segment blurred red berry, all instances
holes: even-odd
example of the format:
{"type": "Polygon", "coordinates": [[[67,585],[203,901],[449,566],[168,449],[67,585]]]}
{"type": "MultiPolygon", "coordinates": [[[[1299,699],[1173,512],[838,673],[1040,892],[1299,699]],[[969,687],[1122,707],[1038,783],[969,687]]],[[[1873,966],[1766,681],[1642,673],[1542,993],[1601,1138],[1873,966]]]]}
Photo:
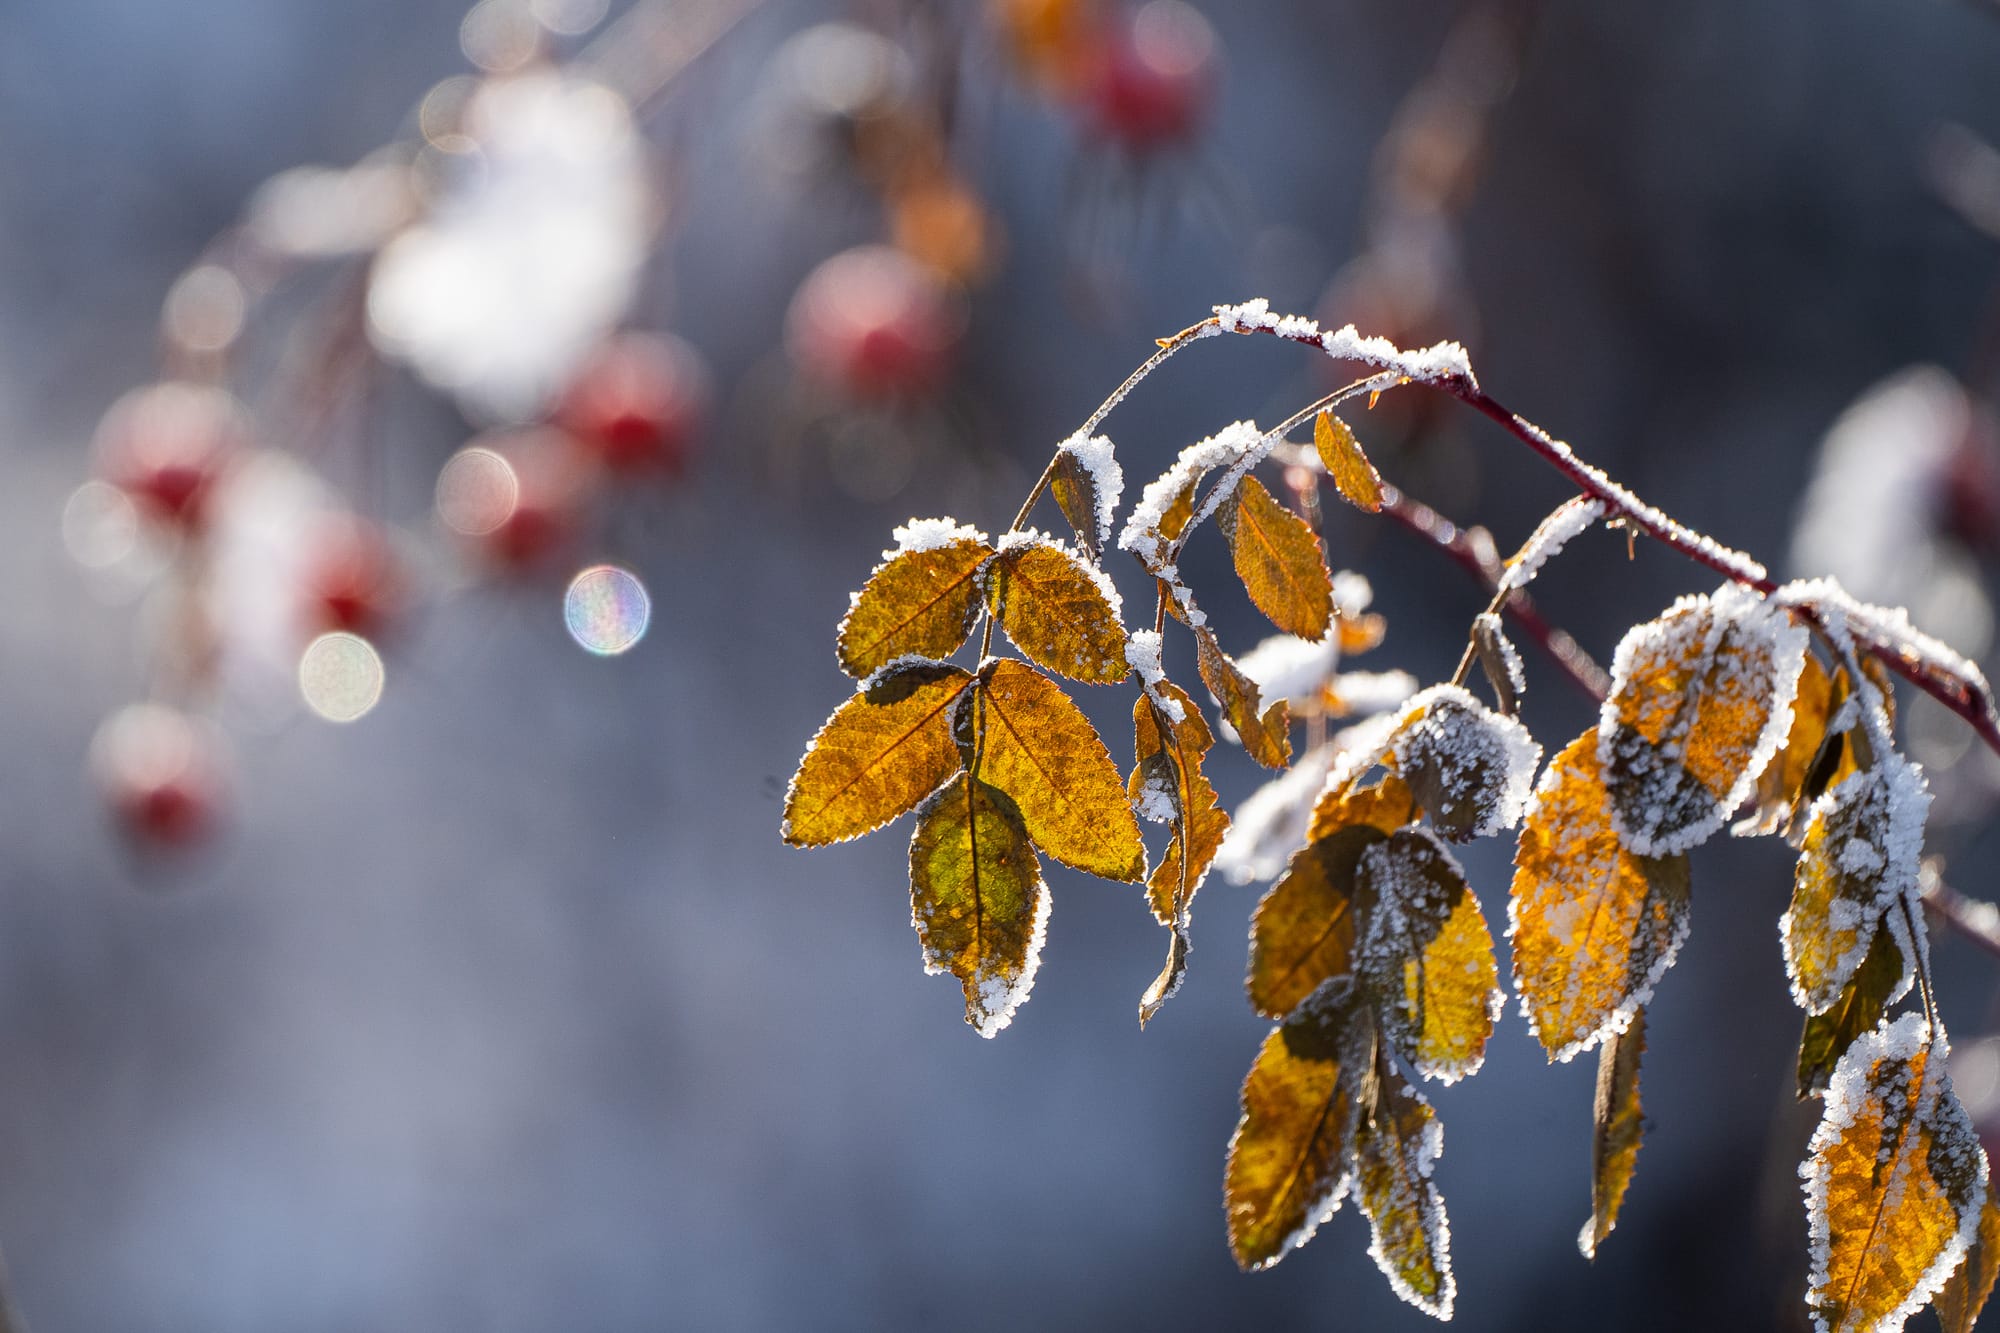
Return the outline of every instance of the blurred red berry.
{"type": "Polygon", "coordinates": [[[131,705],[109,718],[100,728],[92,745],[92,768],[101,792],[122,833],[136,844],[153,849],[183,849],[205,840],[219,824],[225,800],[225,767],[220,744],[211,731],[183,713],[156,703],[131,705]]]}
{"type": "Polygon", "coordinates": [[[935,391],[947,377],[963,330],[964,315],[956,294],[930,270],[895,249],[864,245],[830,257],[810,274],[794,296],[787,318],[787,343],[794,360],[812,376],[859,401],[873,401],[916,397],[935,391]]]}
{"type": "Polygon", "coordinates": [[[607,340],[582,365],[556,409],[554,419],[614,473],[633,473],[660,470],[676,476],[683,471],[710,404],[710,377],[701,355],[686,341],[670,335],[626,331],[607,340]]]}
{"type": "Polygon", "coordinates": [[[149,517],[185,529],[197,527],[203,519],[207,501],[224,471],[249,445],[248,427],[239,403],[225,391],[205,385],[169,381],[133,390],[115,403],[102,420],[95,437],[99,471],[105,480],[128,495],[149,517]]]}
{"type": "Polygon", "coordinates": [[[1216,82],[1216,45],[1213,30],[1199,12],[1177,0],[1151,0],[1114,27],[1099,50],[1087,83],[1086,104],[1091,129],[1100,137],[1138,154],[1182,145],[1193,139],[1208,115],[1216,82]]]}
{"type": "Polygon", "coordinates": [[[344,515],[325,521],[314,535],[305,565],[302,614],[306,631],[311,634],[342,630],[378,640],[400,617],[407,601],[407,582],[402,564],[390,540],[378,526],[353,516],[344,515]]]}

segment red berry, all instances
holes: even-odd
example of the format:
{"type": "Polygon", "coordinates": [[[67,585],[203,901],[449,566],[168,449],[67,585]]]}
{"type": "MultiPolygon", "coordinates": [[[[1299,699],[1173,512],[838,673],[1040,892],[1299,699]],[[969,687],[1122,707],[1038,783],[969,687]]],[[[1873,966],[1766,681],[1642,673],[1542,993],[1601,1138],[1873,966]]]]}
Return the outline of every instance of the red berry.
{"type": "Polygon", "coordinates": [[[102,724],[92,745],[92,765],[98,785],[120,830],[135,843],[154,849],[183,849],[204,840],[218,825],[225,797],[225,767],[220,744],[211,731],[183,714],[160,704],[129,705],[102,724]]]}
{"type": "Polygon", "coordinates": [[[96,446],[101,474],[155,520],[185,529],[198,527],[216,483],[232,461],[248,448],[248,428],[239,403],[225,391],[206,385],[169,381],[131,391],[111,407],[98,428],[96,446]]]}
{"type": "Polygon", "coordinates": [[[1114,29],[1100,49],[1086,89],[1091,128],[1100,137],[1138,153],[1184,144],[1193,138],[1208,113],[1216,79],[1215,37],[1205,18],[1180,0],[1151,0],[1114,29]]]}
{"type": "Polygon", "coordinates": [[[828,258],[808,276],[794,297],[787,317],[787,343],[794,360],[816,378],[856,400],[869,401],[915,397],[935,391],[948,375],[965,320],[957,296],[931,271],[895,249],[865,245],[828,258]]]}
{"type": "Polygon", "coordinates": [[[522,574],[545,568],[581,534],[596,470],[574,438],[560,430],[544,427],[481,435],[448,461],[440,477],[437,499],[440,519],[469,540],[485,561],[504,573],[522,574]]]}
{"type": "Polygon", "coordinates": [[[325,521],[314,536],[305,567],[302,614],[308,635],[345,630],[366,638],[379,638],[401,615],[407,599],[407,582],[400,560],[389,540],[377,526],[357,517],[342,515],[325,521]]]}
{"type": "Polygon", "coordinates": [[[683,469],[709,406],[710,379],[700,354],[684,340],[668,335],[628,332],[606,340],[578,371],[553,416],[613,472],[630,473],[660,469],[677,476],[683,469]]]}

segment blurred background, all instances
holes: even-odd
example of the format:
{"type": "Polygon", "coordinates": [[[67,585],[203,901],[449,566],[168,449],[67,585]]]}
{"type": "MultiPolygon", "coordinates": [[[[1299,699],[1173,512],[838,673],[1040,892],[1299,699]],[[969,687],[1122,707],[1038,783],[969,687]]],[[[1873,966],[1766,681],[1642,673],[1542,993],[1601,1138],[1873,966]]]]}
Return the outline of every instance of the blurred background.
{"type": "MultiPolygon", "coordinates": [[[[1352,1208],[1271,1273],[1241,1275],[1228,1256],[1218,1189],[1241,1079],[1265,1031],[1240,990],[1253,886],[1212,879],[1196,905],[1190,980],[1142,1035],[1133,1012],[1163,943],[1133,891],[1050,867],[1055,907],[1034,997],[990,1044],[965,1028],[955,983],[921,973],[901,830],[807,854],[778,841],[783,787],[813,730],[845,696],[832,630],[897,523],[916,513],[1003,528],[1037,469],[1159,337],[1248,296],[1410,342],[1464,340],[1487,389],[1674,514],[1781,567],[1836,573],[1976,656],[1987,652],[2000,491],[1990,413],[2000,341],[2000,11],[1984,0],[1155,4],[837,2],[497,0],[0,0],[0,917],[0,1235],[19,1308],[36,1331],[1423,1328],[1376,1272],[1352,1208]]],[[[1652,1125],[1617,1234],[1586,1264],[1592,1061],[1550,1067],[1511,1010],[1478,1079],[1431,1093],[1443,1120],[1460,1323],[1476,1329],[1801,1327],[1805,1226],[1794,1171],[1817,1113],[1792,1098],[1797,1025],[1775,937],[1791,874],[1781,843],[1716,841],[1695,854],[1695,932],[1653,1006],[1644,1095],[1652,1125]]],[[[1472,415],[1406,391],[1354,423],[1388,479],[1511,549],[1565,493],[1557,478],[1472,415]]],[[[1132,494],[1185,444],[1241,416],[1275,421],[1332,383],[1297,347],[1233,338],[1190,350],[1109,419],[1132,494]]],[[[1423,542],[1335,505],[1324,528],[1331,563],[1369,578],[1388,636],[1360,665],[1445,678],[1485,593],[1423,542]]],[[[1598,533],[1544,573],[1536,598],[1602,662],[1624,628],[1707,580],[1666,552],[1598,533]]],[[[1993,896],[1995,765],[1941,709],[1905,697],[1903,728],[1939,793],[1931,837],[1958,889],[1993,896]]],[[[2000,962],[1940,930],[1936,968],[1974,1114],[2000,1097],[2000,962]]],[[[1190,549],[1191,578],[1234,652],[1264,635],[1216,540],[1190,549]]],[[[1551,751],[1590,723],[1591,705],[1530,649],[1526,721],[1551,751]]],[[[1491,921],[1504,921],[1508,849],[1481,844],[1464,857],[1491,921]]],[[[1128,692],[1078,687],[1117,756],[1129,758],[1128,692]]],[[[1263,778],[1227,745],[1210,768],[1231,805],[1263,778]]],[[[1193,681],[1192,654],[1169,634],[1168,674],[1193,681]]]]}

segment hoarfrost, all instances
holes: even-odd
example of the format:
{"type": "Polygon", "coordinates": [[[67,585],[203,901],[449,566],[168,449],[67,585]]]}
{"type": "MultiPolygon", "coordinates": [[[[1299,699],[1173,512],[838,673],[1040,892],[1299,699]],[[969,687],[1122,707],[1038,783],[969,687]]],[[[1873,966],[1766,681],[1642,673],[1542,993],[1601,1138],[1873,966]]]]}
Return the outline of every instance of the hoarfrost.
{"type": "Polygon", "coordinates": [[[1404,709],[1393,747],[1396,763],[1429,816],[1453,837],[1483,837],[1514,827],[1525,810],[1542,750],[1521,723],[1488,710],[1461,687],[1440,684],[1415,695],[1404,709]]]}
{"type": "Polygon", "coordinates": [[[1115,511],[1121,501],[1124,481],[1122,469],[1116,460],[1112,441],[1106,436],[1085,437],[1079,434],[1063,442],[1059,450],[1072,456],[1092,478],[1096,521],[1095,546],[1100,550],[1109,543],[1113,529],[1115,511]]]}
{"type": "Polygon", "coordinates": [[[894,528],[891,535],[897,544],[895,548],[884,552],[882,557],[887,560],[904,553],[920,553],[938,549],[961,540],[988,542],[986,534],[969,525],[961,525],[948,516],[943,518],[923,519],[912,518],[904,525],[894,528]]]}
{"type": "Polygon", "coordinates": [[[1512,591],[1526,587],[1546,562],[1560,552],[1566,544],[1584,531],[1604,513],[1604,504],[1598,499],[1578,496],[1569,500],[1543,519],[1528,540],[1508,564],[1499,582],[1499,591],[1512,591]]]}
{"type": "Polygon", "coordinates": [[[1331,681],[1340,656],[1337,634],[1327,634],[1319,643],[1282,634],[1265,638],[1238,660],[1238,666],[1259,688],[1260,697],[1267,702],[1280,698],[1302,704],[1317,700],[1321,692],[1331,681]]]}

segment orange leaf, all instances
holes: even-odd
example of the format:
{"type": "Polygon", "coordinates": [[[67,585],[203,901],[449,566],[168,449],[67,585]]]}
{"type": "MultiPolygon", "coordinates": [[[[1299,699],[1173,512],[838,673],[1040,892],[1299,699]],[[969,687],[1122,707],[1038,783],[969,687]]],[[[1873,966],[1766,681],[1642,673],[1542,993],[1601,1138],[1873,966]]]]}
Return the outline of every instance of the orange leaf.
{"type": "Polygon", "coordinates": [[[1217,855],[1230,823],[1201,767],[1203,754],[1213,745],[1213,736],[1191,699],[1181,689],[1163,680],[1149,687],[1135,703],[1134,715],[1136,763],[1127,787],[1130,803],[1143,816],[1174,826],[1165,858],[1150,877],[1148,899],[1155,916],[1173,932],[1166,965],[1142,998],[1140,1016],[1142,1027],[1180,986],[1189,949],[1187,930],[1192,899],[1217,855]]]}
{"type": "Polygon", "coordinates": [[[957,735],[969,769],[1013,799],[1035,844],[1053,858],[1076,869],[1108,879],[1136,883],[1146,872],[1144,848],[1123,782],[1106,748],[1080,710],[1054,682],[1015,659],[998,659],[981,668],[977,685],[959,716],[957,735]]]}
{"type": "Polygon", "coordinates": [[[982,536],[967,527],[937,543],[888,554],[857,595],[838,632],[837,647],[842,670],[862,678],[902,656],[945,659],[965,642],[975,621],[980,599],[980,571],[993,552],[982,536]]]}
{"type": "Polygon", "coordinates": [[[1634,1174],[1644,1126],[1640,1095],[1640,1062],[1645,1046],[1645,1018],[1643,1009],[1635,1010],[1630,1027],[1604,1042],[1600,1049],[1593,1114],[1592,1181],[1593,1213],[1578,1236],[1579,1247],[1586,1258],[1594,1259],[1597,1249],[1615,1227],[1624,1196],[1634,1174]]]}
{"type": "Polygon", "coordinates": [[[1284,874],[1262,898],[1253,916],[1247,986],[1253,1009],[1267,1017],[1280,1018],[1289,1013],[1324,982],[1349,972],[1355,939],[1354,903],[1356,874],[1363,852],[1386,839],[1382,831],[1356,824],[1313,841],[1294,854],[1284,874]]]}
{"type": "Polygon", "coordinates": [[[1032,986],[1049,912],[1049,896],[1018,810],[1004,794],[963,772],[925,801],[910,849],[913,919],[922,944],[927,973],[949,972],[962,982],[967,1020],[982,1036],[991,1037],[1007,1025],[1032,986]]]}
{"type": "Polygon", "coordinates": [[[1449,1257],[1449,1230],[1442,1198],[1432,1179],[1432,1167],[1442,1151],[1442,1129],[1430,1104],[1401,1078],[1385,1060],[1377,1060],[1373,1106],[1364,1106],[1357,1117],[1353,1146],[1355,1188],[1359,1204],[1370,1221],[1373,1237],[1370,1253],[1398,1296],[1441,1321],[1450,1319],[1456,1291],[1449,1257]]]}
{"type": "Polygon", "coordinates": [[[1805,1018],[1797,1064],[1798,1098],[1802,1100],[1825,1089],[1838,1062],[1855,1040],[1878,1025],[1890,1003],[1907,991],[1913,979],[1901,949],[1891,932],[1877,929],[1859,968],[1849,980],[1836,1001],[1822,1013],[1805,1018]]]}
{"type": "Polygon", "coordinates": [[[1509,916],[1515,987],[1526,1005],[1532,1028],[1554,1060],[1566,1060],[1625,1027],[1672,961],[1689,928],[1687,858],[1649,858],[1627,852],[1612,829],[1610,811],[1597,763],[1598,741],[1594,728],[1575,740],[1551,762],[1536,789],[1518,840],[1509,916]]]}
{"type": "Polygon", "coordinates": [[[1859,1038],[1841,1060],[1829,1087],[1824,1116],[1811,1141],[1803,1174],[1813,1253],[1807,1302],[1823,1330],[1896,1330],[1941,1288],[1975,1237],[1986,1192],[1988,1162],[1944,1072],[1945,1048],[1920,1015],[1912,1013],[1859,1038]]]}
{"type": "Polygon", "coordinates": [[[1251,758],[1268,768],[1284,768],[1290,757],[1289,710],[1284,700],[1277,700],[1260,712],[1261,697],[1258,687],[1222,650],[1212,630],[1203,625],[1196,628],[1198,671],[1251,758]]]}
{"type": "Polygon", "coordinates": [[[1963,1263],[1956,1269],[1932,1302],[1944,1333],[1971,1333],[2000,1275],[2000,1207],[1996,1207],[1989,1188],[1989,1195],[1981,1210],[1976,1234],[1963,1263]]]}
{"type": "Polygon", "coordinates": [[[988,602],[1011,641],[1033,662],[1071,678],[1099,684],[1117,684],[1128,674],[1120,602],[1114,586],[1099,570],[1041,534],[1032,532],[1003,538],[987,575],[988,602]]]}
{"type": "Polygon", "coordinates": [[[1333,788],[1322,793],[1312,813],[1308,836],[1315,841],[1349,825],[1367,825],[1387,834],[1414,820],[1419,812],[1409,788],[1396,773],[1388,773],[1375,784],[1357,789],[1333,788]]]}
{"type": "Polygon", "coordinates": [[[1828,742],[1827,728],[1835,704],[1833,679],[1814,655],[1806,653],[1794,692],[1791,727],[1784,745],[1759,776],[1750,809],[1731,831],[1740,836],[1765,835],[1782,832],[1787,828],[1802,795],[1808,804],[1819,792],[1805,792],[1824,743],[1828,742]]]}
{"type": "Polygon", "coordinates": [[[1253,1270],[1275,1264],[1291,1249],[1306,1242],[1320,1224],[1337,1209],[1349,1181],[1348,1154],[1355,1117],[1356,1055],[1366,1061],[1365,1044],[1357,1042],[1357,1013],[1350,988],[1341,982],[1318,993],[1267,1036],[1242,1088],[1242,1114],[1229,1146],[1225,1180],[1225,1204],[1231,1248],[1240,1267],[1253,1270]]]}
{"type": "Polygon", "coordinates": [[[1806,634],[1782,609],[1732,584],[1709,596],[1682,598],[1660,619],[1632,628],[1621,642],[1614,657],[1612,694],[1604,703],[1599,728],[1603,777],[1620,837],[1633,852],[1659,856],[1689,849],[1720,829],[1723,819],[1749,795],[1763,769],[1790,732],[1792,699],[1806,646],[1806,634]]]}
{"type": "Polygon", "coordinates": [[[1329,411],[1322,411],[1315,421],[1315,442],[1318,455],[1341,495],[1357,507],[1368,512],[1380,511],[1383,501],[1381,479],[1351,430],[1344,421],[1329,411]]]}
{"type": "Polygon", "coordinates": [[[1333,617],[1332,582],[1317,536],[1302,518],[1278,502],[1254,476],[1245,475],[1220,513],[1220,524],[1231,545],[1235,569],[1253,603],[1281,630],[1314,642],[1324,637],[1333,617]]]}
{"type": "Polygon", "coordinates": [[[844,841],[876,829],[918,805],[961,766],[953,738],[953,709],[972,677],[962,669],[939,663],[922,663],[891,669],[872,679],[836,711],[811,742],[787,791],[782,834],[794,846],[815,846],[844,841]]]}

